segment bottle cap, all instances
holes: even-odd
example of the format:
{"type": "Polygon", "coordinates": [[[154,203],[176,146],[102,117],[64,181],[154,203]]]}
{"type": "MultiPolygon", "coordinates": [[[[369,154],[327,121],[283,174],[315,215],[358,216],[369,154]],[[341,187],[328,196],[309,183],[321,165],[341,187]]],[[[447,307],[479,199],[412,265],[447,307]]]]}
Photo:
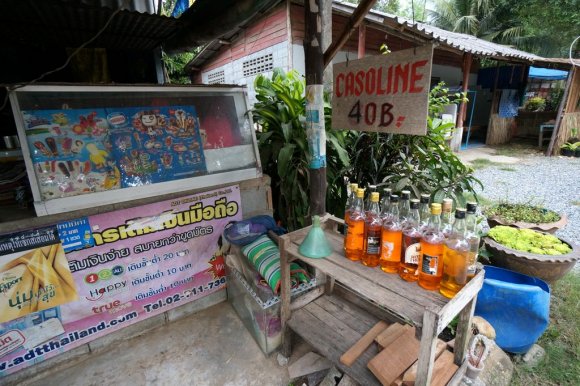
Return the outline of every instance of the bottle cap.
{"type": "Polygon", "coordinates": [[[430,199],[430,195],[425,193],[423,194],[421,194],[420,199],[420,203],[429,203],[430,199]]]}
{"type": "Polygon", "coordinates": [[[442,209],[443,211],[447,212],[451,212],[453,204],[453,200],[449,198],[444,198],[443,201],[442,205],[441,203],[442,209]]]}
{"type": "Polygon", "coordinates": [[[411,199],[410,202],[410,208],[413,209],[418,209],[419,207],[419,200],[415,199],[411,199]]]}
{"type": "Polygon", "coordinates": [[[359,198],[363,198],[364,196],[364,192],[365,190],[361,188],[358,188],[356,192],[356,196],[359,198]]]}
{"type": "Polygon", "coordinates": [[[431,214],[436,215],[441,214],[442,209],[441,204],[437,203],[432,203],[431,206],[431,214]]]}
{"type": "Polygon", "coordinates": [[[409,199],[410,197],[410,191],[408,190],[403,190],[402,189],[401,194],[402,199],[409,199]]]}
{"type": "Polygon", "coordinates": [[[379,193],[377,192],[372,192],[371,195],[371,202],[379,202],[379,193]]]}
{"type": "Polygon", "coordinates": [[[390,194],[392,191],[392,189],[390,188],[384,188],[383,191],[386,195],[387,193],[387,196],[390,196],[390,194]]]}
{"type": "Polygon", "coordinates": [[[458,219],[464,219],[466,214],[466,210],[463,208],[456,208],[455,214],[455,218],[458,219]]]}
{"type": "Polygon", "coordinates": [[[376,189],[377,186],[375,185],[370,184],[369,183],[368,188],[372,190],[372,189],[376,189]]]}
{"type": "Polygon", "coordinates": [[[466,205],[467,211],[467,213],[473,214],[471,213],[476,213],[477,207],[477,203],[475,202],[467,202],[467,207],[466,205]]]}
{"type": "Polygon", "coordinates": [[[358,184],[356,183],[352,183],[350,184],[351,190],[351,191],[356,192],[358,188],[358,184]]]}
{"type": "Polygon", "coordinates": [[[394,194],[393,194],[391,195],[390,196],[390,201],[395,203],[399,201],[399,196],[394,194]]]}

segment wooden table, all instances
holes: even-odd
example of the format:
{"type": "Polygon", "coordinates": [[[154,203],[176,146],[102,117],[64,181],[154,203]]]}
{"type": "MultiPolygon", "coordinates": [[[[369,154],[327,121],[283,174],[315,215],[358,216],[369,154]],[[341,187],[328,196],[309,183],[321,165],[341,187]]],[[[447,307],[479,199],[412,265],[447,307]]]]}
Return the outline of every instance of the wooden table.
{"type": "Polygon", "coordinates": [[[431,380],[437,336],[459,314],[455,347],[455,363],[461,367],[464,360],[477,294],[482,286],[484,272],[480,272],[452,299],[445,298],[436,291],[426,291],[414,283],[405,282],[397,274],[386,274],[378,268],[370,268],[346,258],[343,251],[343,235],[336,230],[343,221],[327,214],[320,222],[333,251],[331,255],[323,259],[313,259],[302,256],[297,250],[311,227],[307,227],[280,237],[279,242],[281,265],[281,315],[284,334],[282,352],[288,356],[291,350],[291,330],[298,334],[350,376],[363,385],[380,384],[367,367],[367,363],[375,354],[376,348],[371,347],[350,367],[342,365],[339,360],[340,356],[380,319],[397,319],[415,326],[420,344],[416,385],[429,385],[431,380]],[[290,303],[290,281],[289,262],[299,260],[314,268],[320,282],[326,283],[290,303]],[[345,297],[334,294],[335,283],[355,294],[351,299],[365,299],[358,305],[348,301],[345,297]]]}

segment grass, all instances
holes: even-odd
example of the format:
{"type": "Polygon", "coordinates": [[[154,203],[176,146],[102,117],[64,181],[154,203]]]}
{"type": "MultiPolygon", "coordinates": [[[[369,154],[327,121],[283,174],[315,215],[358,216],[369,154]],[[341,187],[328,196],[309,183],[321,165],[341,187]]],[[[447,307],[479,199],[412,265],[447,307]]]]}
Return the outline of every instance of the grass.
{"type": "Polygon", "coordinates": [[[501,167],[498,169],[504,171],[515,172],[516,170],[516,169],[511,167],[501,167]]]}
{"type": "Polygon", "coordinates": [[[470,162],[470,163],[474,170],[479,170],[492,166],[498,166],[503,164],[495,162],[494,162],[484,158],[478,158],[471,161],[470,162]]]}
{"type": "Polygon", "coordinates": [[[534,154],[537,155],[542,154],[542,150],[537,149],[537,143],[526,142],[522,143],[513,143],[502,145],[492,146],[496,151],[496,155],[509,156],[515,157],[519,156],[530,155],[534,154]]]}
{"type": "Polygon", "coordinates": [[[544,385],[580,385],[580,272],[576,270],[569,273],[552,287],[550,326],[537,343],[546,350],[546,357],[534,368],[530,368],[523,362],[515,363],[512,384],[517,386],[544,385]]]}

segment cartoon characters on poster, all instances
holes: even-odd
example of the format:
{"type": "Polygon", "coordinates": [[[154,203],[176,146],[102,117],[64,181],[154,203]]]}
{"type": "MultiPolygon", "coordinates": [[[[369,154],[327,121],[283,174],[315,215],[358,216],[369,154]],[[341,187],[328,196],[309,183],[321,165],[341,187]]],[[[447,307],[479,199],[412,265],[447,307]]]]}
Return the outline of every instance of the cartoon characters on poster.
{"type": "Polygon", "coordinates": [[[145,109],[133,108],[109,114],[109,122],[117,122],[111,133],[115,153],[122,175],[123,185],[134,186],[191,177],[196,175],[205,174],[206,170],[198,119],[194,107],[177,106],[179,107],[162,107],[155,109],[145,109]]]}
{"type": "Polygon", "coordinates": [[[77,195],[87,193],[116,189],[120,188],[120,173],[111,154],[111,145],[108,139],[108,126],[105,111],[101,109],[83,110],[59,110],[25,111],[23,113],[27,138],[40,190],[43,200],[77,195]]]}
{"type": "Polygon", "coordinates": [[[207,173],[198,118],[194,106],[169,106],[156,108],[117,108],[58,110],[43,110],[23,111],[26,134],[41,194],[43,200],[65,197],[192,177],[207,173]]]}

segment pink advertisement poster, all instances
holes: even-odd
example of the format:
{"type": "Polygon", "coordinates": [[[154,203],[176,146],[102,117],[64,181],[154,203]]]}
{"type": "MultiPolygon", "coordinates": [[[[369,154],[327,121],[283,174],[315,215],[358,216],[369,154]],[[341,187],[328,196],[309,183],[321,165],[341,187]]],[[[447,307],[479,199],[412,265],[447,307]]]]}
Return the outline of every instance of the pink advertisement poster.
{"type": "Polygon", "coordinates": [[[240,192],[238,185],[134,208],[101,214],[57,224],[53,227],[7,235],[0,235],[0,308],[3,316],[0,326],[0,377],[4,376],[79,346],[124,327],[213,293],[225,286],[224,263],[221,248],[221,235],[226,223],[242,220],[240,192]]]}

